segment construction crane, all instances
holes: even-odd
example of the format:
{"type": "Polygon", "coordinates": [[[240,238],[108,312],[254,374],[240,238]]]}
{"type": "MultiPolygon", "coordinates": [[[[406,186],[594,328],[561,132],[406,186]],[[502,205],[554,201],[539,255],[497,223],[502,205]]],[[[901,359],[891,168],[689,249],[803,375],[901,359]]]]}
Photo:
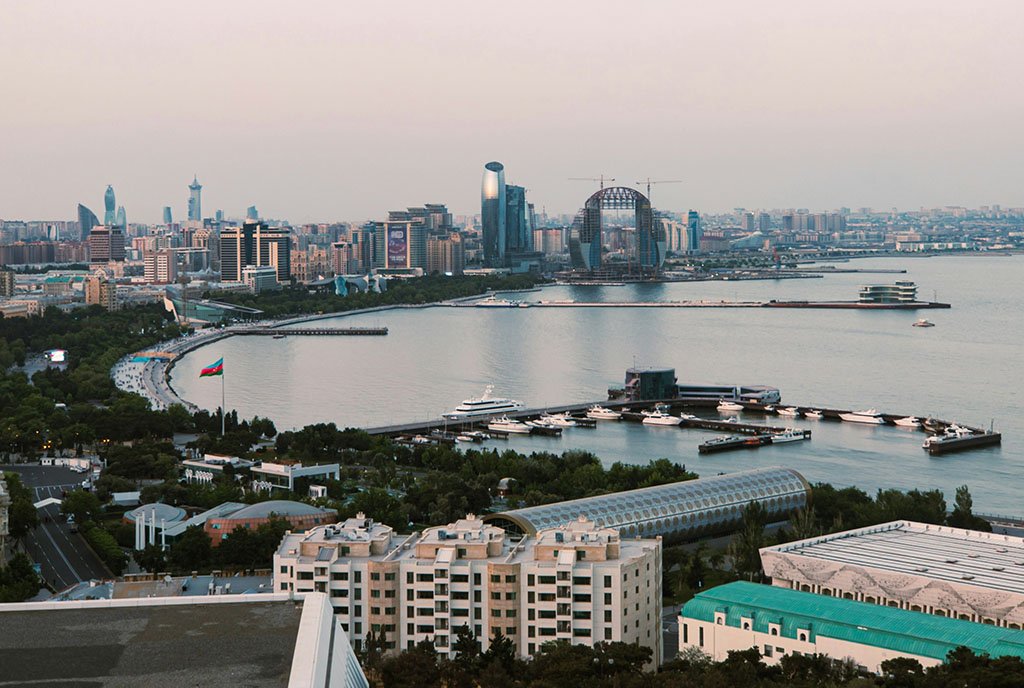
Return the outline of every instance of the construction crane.
{"type": "Polygon", "coordinates": [[[652,181],[649,177],[644,181],[637,181],[636,184],[639,185],[646,184],[647,197],[649,201],[651,198],[651,186],[659,184],[682,183],[684,182],[681,180],[658,180],[652,181]]]}
{"type": "Polygon", "coordinates": [[[603,190],[605,181],[612,182],[616,181],[615,178],[607,177],[603,175],[597,178],[568,178],[569,180],[578,181],[598,181],[600,184],[600,189],[603,190]]]}

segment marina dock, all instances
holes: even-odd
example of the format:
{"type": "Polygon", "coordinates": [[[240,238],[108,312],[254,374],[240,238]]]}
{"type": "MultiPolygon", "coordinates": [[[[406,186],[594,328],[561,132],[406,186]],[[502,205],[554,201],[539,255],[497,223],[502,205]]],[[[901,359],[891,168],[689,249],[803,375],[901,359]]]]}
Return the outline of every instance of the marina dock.
{"type": "MultiPolygon", "coordinates": [[[[531,308],[778,308],[884,310],[949,309],[952,305],[947,303],[921,301],[890,303],[867,303],[856,301],[719,301],[703,300],[637,302],[627,301],[590,302],[570,300],[542,300],[537,302],[511,304],[506,307],[531,308]]],[[[460,307],[496,308],[493,304],[470,303],[454,304],[460,307]]]]}
{"type": "Polygon", "coordinates": [[[384,336],[388,334],[388,327],[355,327],[341,328],[319,327],[287,328],[263,327],[250,327],[233,330],[233,334],[243,336],[314,336],[384,336]]]}

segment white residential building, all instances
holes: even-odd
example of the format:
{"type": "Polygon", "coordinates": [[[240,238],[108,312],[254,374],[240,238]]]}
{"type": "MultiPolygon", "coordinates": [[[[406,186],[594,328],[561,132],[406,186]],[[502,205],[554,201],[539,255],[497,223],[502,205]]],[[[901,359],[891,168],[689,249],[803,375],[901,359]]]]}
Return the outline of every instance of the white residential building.
{"type": "Polygon", "coordinates": [[[616,529],[600,528],[585,518],[517,540],[471,514],[450,525],[398,536],[390,526],[376,523],[360,514],[344,523],[315,528],[303,534],[287,534],[274,557],[274,590],[280,592],[326,592],[355,647],[359,648],[369,632],[385,632],[388,649],[406,649],[426,639],[441,653],[449,653],[458,627],[468,626],[485,650],[497,632],[513,640],[521,657],[535,654],[543,643],[554,639],[589,645],[605,641],[636,643],[652,649],[652,666],[661,662],[661,539],[621,539],[616,529]]]}

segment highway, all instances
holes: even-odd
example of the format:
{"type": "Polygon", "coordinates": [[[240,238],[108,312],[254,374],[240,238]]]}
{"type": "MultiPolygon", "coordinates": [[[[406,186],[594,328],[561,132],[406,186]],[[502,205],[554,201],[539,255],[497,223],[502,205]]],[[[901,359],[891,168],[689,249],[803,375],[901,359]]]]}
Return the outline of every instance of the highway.
{"type": "MultiPolygon", "coordinates": [[[[31,558],[42,567],[41,573],[46,582],[56,590],[61,590],[79,582],[97,578],[109,578],[113,576],[89,548],[80,534],[71,532],[71,528],[60,513],[60,505],[53,504],[39,510],[40,525],[26,536],[24,544],[31,558]]],[[[66,468],[34,465],[3,466],[4,471],[18,473],[25,485],[31,488],[36,502],[52,497],[60,499],[63,490],[79,487],[85,475],[66,468]]]]}

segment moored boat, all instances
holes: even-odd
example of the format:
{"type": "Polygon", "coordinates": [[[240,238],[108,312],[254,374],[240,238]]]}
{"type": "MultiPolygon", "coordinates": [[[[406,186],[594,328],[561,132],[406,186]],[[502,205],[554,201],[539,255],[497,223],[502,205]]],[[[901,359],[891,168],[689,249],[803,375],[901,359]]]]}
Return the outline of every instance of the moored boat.
{"type": "Polygon", "coordinates": [[[552,414],[545,413],[540,416],[539,420],[555,427],[575,427],[577,424],[576,420],[566,413],[552,414]]]}
{"type": "Polygon", "coordinates": [[[914,416],[910,416],[897,419],[894,421],[895,425],[902,427],[919,428],[922,426],[922,420],[914,416]]]}
{"type": "Polygon", "coordinates": [[[840,413],[839,416],[843,421],[866,424],[884,424],[885,422],[880,413],[874,409],[868,409],[868,410],[840,413]]]}
{"type": "Polygon", "coordinates": [[[683,421],[680,417],[671,415],[660,410],[654,410],[656,411],[644,412],[642,424],[646,425],[665,426],[678,426],[683,421]]]}
{"type": "Polygon", "coordinates": [[[791,428],[779,433],[771,434],[771,443],[775,444],[792,442],[805,440],[809,438],[808,434],[805,431],[791,428]]]}
{"type": "Polygon", "coordinates": [[[602,420],[620,420],[622,415],[620,412],[605,408],[599,405],[594,405],[587,410],[586,414],[587,418],[602,420]]]}
{"type": "Polygon", "coordinates": [[[450,421],[459,421],[498,415],[521,410],[524,406],[523,402],[505,398],[493,396],[493,386],[488,385],[481,396],[465,400],[454,410],[443,414],[443,418],[450,421]]]}
{"type": "Polygon", "coordinates": [[[488,429],[496,432],[500,432],[516,434],[530,434],[531,430],[530,426],[520,421],[511,419],[507,415],[502,417],[492,420],[487,425],[488,429]]]}
{"type": "Polygon", "coordinates": [[[786,417],[800,417],[800,412],[797,407],[785,407],[777,410],[778,415],[786,417]]]}
{"type": "Polygon", "coordinates": [[[744,410],[744,406],[735,402],[722,399],[716,407],[718,411],[729,412],[742,411],[744,410]]]}
{"type": "Polygon", "coordinates": [[[814,409],[809,409],[804,414],[805,418],[819,420],[824,418],[824,415],[822,411],[814,409]]]}

